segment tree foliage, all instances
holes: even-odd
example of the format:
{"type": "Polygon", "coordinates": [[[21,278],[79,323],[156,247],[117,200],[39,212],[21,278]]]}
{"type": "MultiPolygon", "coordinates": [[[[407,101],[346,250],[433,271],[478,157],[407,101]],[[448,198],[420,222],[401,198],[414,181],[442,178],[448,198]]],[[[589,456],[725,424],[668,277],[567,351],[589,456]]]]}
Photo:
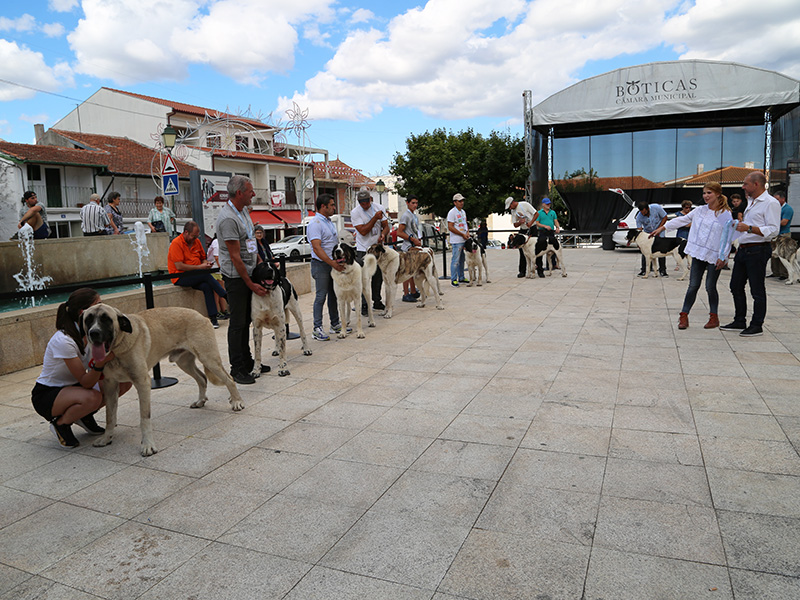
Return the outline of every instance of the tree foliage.
{"type": "Polygon", "coordinates": [[[410,136],[406,141],[406,153],[397,153],[390,169],[394,175],[401,176],[404,182],[402,190],[403,195],[417,194],[421,212],[431,212],[443,218],[453,206],[452,198],[455,193],[460,193],[466,198],[465,209],[469,218],[484,218],[492,213],[499,213],[505,210],[504,201],[506,197],[513,196],[522,201],[528,171],[524,157],[524,142],[522,138],[494,131],[486,137],[469,129],[456,133],[438,129],[431,132],[410,136]]]}

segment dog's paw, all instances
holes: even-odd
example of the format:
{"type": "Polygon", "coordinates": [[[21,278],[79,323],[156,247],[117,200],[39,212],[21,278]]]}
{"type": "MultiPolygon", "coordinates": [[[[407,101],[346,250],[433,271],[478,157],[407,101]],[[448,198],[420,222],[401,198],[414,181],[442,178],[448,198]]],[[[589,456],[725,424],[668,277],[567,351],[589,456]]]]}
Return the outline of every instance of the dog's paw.
{"type": "Polygon", "coordinates": [[[791,280],[785,282],[785,285],[792,285],[795,283],[791,280]]]}
{"type": "Polygon", "coordinates": [[[308,356],[312,355],[312,350],[310,349],[304,349],[303,351],[303,355],[308,356]]]}
{"type": "Polygon", "coordinates": [[[272,356],[275,357],[275,356],[279,356],[279,352],[277,350],[273,350],[272,352],[272,356]]]}
{"type": "Polygon", "coordinates": [[[143,442],[141,448],[140,452],[143,457],[151,456],[157,453],[158,451],[154,444],[148,443],[143,442]]]}
{"type": "Polygon", "coordinates": [[[342,339],[346,338],[347,337],[347,333],[343,331],[338,334],[337,333],[337,338],[342,339]]]}
{"type": "Polygon", "coordinates": [[[207,398],[203,398],[205,399],[194,401],[190,406],[190,408],[202,408],[207,400],[207,398]]]}
{"type": "Polygon", "coordinates": [[[363,331],[361,331],[357,333],[357,338],[360,339],[364,339],[365,337],[365,335],[363,331]]]}
{"type": "Polygon", "coordinates": [[[376,327],[375,321],[371,321],[369,322],[368,323],[368,327],[372,327],[372,328],[376,327]]]}
{"type": "Polygon", "coordinates": [[[244,409],[244,405],[242,401],[240,400],[231,400],[230,402],[232,410],[236,412],[240,411],[244,409]]]}
{"type": "Polygon", "coordinates": [[[567,273],[562,272],[562,277],[567,277],[567,273]]]}
{"type": "Polygon", "coordinates": [[[249,374],[255,378],[259,378],[261,374],[261,366],[259,365],[255,367],[254,367],[253,371],[249,374]]]}
{"type": "Polygon", "coordinates": [[[488,284],[491,283],[488,279],[484,282],[488,284]]]}
{"type": "Polygon", "coordinates": [[[383,316],[384,319],[388,319],[392,318],[392,314],[388,313],[384,313],[383,316]]]}
{"type": "Polygon", "coordinates": [[[286,369],[283,369],[278,371],[278,376],[280,377],[284,377],[290,375],[290,371],[286,369]]]}
{"type": "Polygon", "coordinates": [[[437,310],[444,310],[445,307],[442,305],[437,305],[437,310]]]}
{"type": "Polygon", "coordinates": [[[482,283],[478,282],[476,285],[479,287],[483,286],[482,285],[482,283]]]}
{"type": "Polygon", "coordinates": [[[112,435],[103,435],[98,438],[91,444],[95,447],[103,447],[112,444],[112,435]]]}
{"type": "Polygon", "coordinates": [[[423,308],[425,307],[425,303],[418,303],[417,305],[416,303],[416,308],[423,308]]]}

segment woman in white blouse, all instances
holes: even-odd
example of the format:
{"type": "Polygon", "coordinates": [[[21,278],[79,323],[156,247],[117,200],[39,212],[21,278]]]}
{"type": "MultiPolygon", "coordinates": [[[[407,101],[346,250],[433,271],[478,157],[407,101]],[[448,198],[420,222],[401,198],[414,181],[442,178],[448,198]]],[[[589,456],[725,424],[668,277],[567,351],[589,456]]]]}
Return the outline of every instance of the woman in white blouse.
{"type": "Polygon", "coordinates": [[[730,243],[724,250],[721,246],[725,229],[732,219],[727,197],[723,195],[721,186],[717,182],[704,185],[702,197],[706,204],[696,208],[687,214],[676,217],[651,233],[650,237],[658,235],[661,231],[672,230],[691,225],[685,252],[692,257],[690,280],[679,319],[678,329],[685,329],[689,326],[688,315],[694,303],[705,273],[710,314],[709,319],[704,328],[709,329],[719,327],[718,309],[719,295],[716,286],[720,270],[724,265],[730,249],[730,243]]]}

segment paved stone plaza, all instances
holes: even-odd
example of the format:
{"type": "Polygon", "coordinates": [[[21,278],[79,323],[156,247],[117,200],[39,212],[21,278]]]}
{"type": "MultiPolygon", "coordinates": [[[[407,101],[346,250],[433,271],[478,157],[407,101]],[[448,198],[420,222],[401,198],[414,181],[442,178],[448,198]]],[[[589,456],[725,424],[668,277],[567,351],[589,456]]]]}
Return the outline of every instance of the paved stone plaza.
{"type": "MultiPolygon", "coordinates": [[[[630,251],[566,250],[569,278],[517,279],[515,250],[490,250],[491,285],[445,290],[445,311],[400,303],[392,320],[380,319],[364,340],[311,341],[314,356],[302,357],[299,342],[289,342],[291,377],[264,376],[253,386],[239,386],[247,409],[232,414],[224,388],[211,388],[205,409],[191,410],[197,389],[191,379],[164,361],[163,372],[180,378],[179,385],[152,393],[157,456],[140,457],[136,393],[123,397],[114,444],[96,449],[82,432],[80,449],[63,450],[30,405],[29,394],[39,368],[0,376],[0,598],[61,600],[132,599],[254,600],[655,599],[798,599],[800,588],[800,287],[768,279],[769,305],[764,337],[741,339],[737,334],[701,328],[707,316],[703,289],[685,331],[676,328],[686,281],[635,278],[640,256],[630,251]]],[[[719,281],[722,323],[730,321],[732,307],[726,270],[719,281]]],[[[312,295],[304,295],[300,302],[310,334],[312,295]]],[[[226,358],[225,323],[216,333],[221,353],[226,358]]]]}

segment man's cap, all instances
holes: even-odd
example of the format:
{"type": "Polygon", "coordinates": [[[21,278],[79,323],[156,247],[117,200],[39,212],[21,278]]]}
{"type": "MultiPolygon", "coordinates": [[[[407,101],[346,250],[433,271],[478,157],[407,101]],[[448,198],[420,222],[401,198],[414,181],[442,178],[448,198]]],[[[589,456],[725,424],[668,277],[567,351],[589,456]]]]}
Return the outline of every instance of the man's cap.
{"type": "Polygon", "coordinates": [[[465,200],[465,199],[460,193],[456,193],[453,197],[453,200],[454,202],[460,200],[465,200]]]}
{"type": "Polygon", "coordinates": [[[366,190],[358,192],[357,197],[357,201],[359,202],[367,200],[371,200],[371,194],[367,191],[366,190]]]}
{"type": "Polygon", "coordinates": [[[516,200],[512,197],[508,197],[505,201],[505,208],[507,211],[510,207],[510,205],[516,200]]]}
{"type": "Polygon", "coordinates": [[[546,197],[542,199],[541,203],[544,204],[551,204],[551,200],[548,198],[546,197]]]}

